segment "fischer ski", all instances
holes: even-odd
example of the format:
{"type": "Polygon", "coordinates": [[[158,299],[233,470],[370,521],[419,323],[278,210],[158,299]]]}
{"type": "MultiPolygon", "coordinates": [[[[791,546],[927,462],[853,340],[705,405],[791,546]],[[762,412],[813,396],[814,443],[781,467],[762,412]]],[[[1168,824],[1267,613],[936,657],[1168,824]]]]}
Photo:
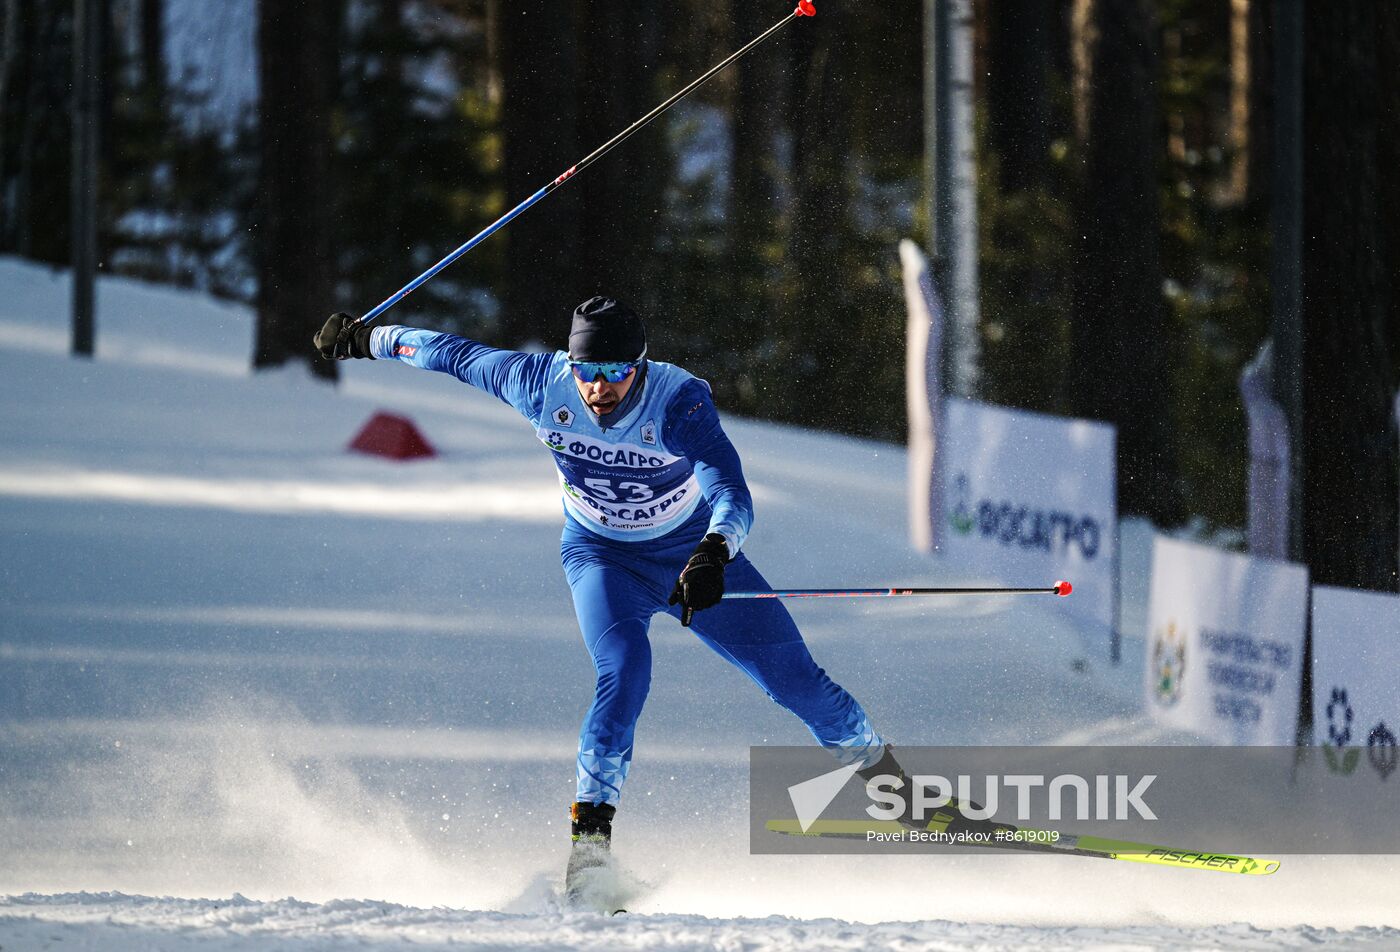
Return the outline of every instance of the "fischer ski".
{"type": "Polygon", "coordinates": [[[798,820],[773,820],[766,823],[767,830],[785,835],[898,842],[925,837],[927,842],[1001,850],[1071,855],[1190,869],[1204,869],[1246,875],[1269,875],[1279,870],[1280,862],[1232,854],[1182,849],[1083,835],[989,823],[985,828],[950,834],[948,828],[956,818],[940,810],[926,828],[921,829],[895,821],[853,820],[817,820],[804,830],[798,820]]]}

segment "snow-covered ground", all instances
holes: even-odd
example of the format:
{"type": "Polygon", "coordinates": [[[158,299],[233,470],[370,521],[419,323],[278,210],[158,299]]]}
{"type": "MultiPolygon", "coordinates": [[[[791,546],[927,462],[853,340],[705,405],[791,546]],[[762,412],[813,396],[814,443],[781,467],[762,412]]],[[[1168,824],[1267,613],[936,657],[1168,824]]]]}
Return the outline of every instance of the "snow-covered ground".
{"type": "MultiPolygon", "coordinates": [[[[807,731],[667,617],[654,623],[655,678],[615,834],[615,854],[638,880],[625,919],[559,912],[555,897],[567,850],[574,740],[593,680],[556,557],[561,514],[549,458],[509,408],[450,379],[383,362],[344,364],[345,384],[332,389],[294,371],[250,374],[250,313],[196,295],[117,280],[101,282],[97,359],[68,357],[66,278],[0,258],[0,901],[0,949],[384,948],[415,944],[492,948],[1201,947],[1400,947],[1399,864],[1389,857],[1290,857],[1272,878],[1237,877],[1046,856],[749,856],[747,820],[747,745],[808,743],[807,731]],[[412,415],[443,456],[403,465],[344,452],[352,435],[377,407],[412,415]]],[[[1045,600],[830,603],[794,608],[821,664],[860,698],[885,734],[905,744],[1160,742],[1166,738],[1139,715],[1141,640],[1129,637],[1120,669],[1045,600]]],[[[956,568],[912,554],[904,539],[905,456],[899,447],[756,423],[729,421],[757,497],[758,523],[747,550],[774,583],[792,585],[970,582],[956,568]]],[[[1147,526],[1125,530],[1125,621],[1142,618],[1147,526]]]]}

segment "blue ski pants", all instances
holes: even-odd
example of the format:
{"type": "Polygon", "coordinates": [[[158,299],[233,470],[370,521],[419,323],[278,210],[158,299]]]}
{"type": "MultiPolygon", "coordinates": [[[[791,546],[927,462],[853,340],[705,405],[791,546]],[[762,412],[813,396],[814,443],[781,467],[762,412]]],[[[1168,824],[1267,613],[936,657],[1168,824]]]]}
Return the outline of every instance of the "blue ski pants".
{"type": "MultiPolygon", "coordinates": [[[[567,517],[560,552],[582,634],[597,674],[594,698],[579,735],[577,801],[616,804],[631,763],[635,727],[649,689],[652,657],[648,633],[651,616],[662,611],[679,618],[679,607],[666,604],[675,582],[704,532],[707,521],[697,517],[662,538],[640,542],[620,542],[601,537],[567,517]]],[[[789,613],[779,600],[724,600],[718,606],[694,613],[691,631],[719,655],[746,673],[771,699],[800,718],[822,746],[830,749],[843,762],[873,762],[882,753],[883,741],[872,728],[861,705],[816,665],[789,613]]],[[[725,569],[725,587],[736,590],[772,590],[742,551],[725,569]]]]}

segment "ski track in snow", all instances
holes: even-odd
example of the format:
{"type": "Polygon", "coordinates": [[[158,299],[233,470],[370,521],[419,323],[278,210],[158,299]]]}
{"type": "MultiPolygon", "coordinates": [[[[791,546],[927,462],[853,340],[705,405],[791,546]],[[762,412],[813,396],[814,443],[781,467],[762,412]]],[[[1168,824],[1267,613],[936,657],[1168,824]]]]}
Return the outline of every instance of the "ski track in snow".
{"type": "MultiPolygon", "coordinates": [[[[0,262],[0,695],[0,949],[300,949],[458,947],[471,949],[1218,948],[1400,948],[1400,866],[1392,857],[1284,857],[1283,870],[1265,881],[1048,856],[753,856],[748,853],[747,745],[811,743],[807,731],[666,617],[652,625],[655,672],[616,836],[618,861],[644,882],[620,919],[557,912],[573,783],[573,742],[593,684],[557,559],[561,507],[549,458],[514,411],[452,379],[379,362],[347,362],[334,390],[296,370],[252,375],[249,311],[194,294],[112,278],[100,281],[97,359],[67,357],[67,278],[9,258],[0,262]],[[405,466],[344,452],[356,429],[379,407],[411,414],[444,455],[405,466]]],[[[793,606],[818,661],[861,700],[882,732],[902,744],[1186,743],[1140,715],[1144,583],[1126,577],[1124,665],[1047,603],[962,599],[793,606]]],[[[733,419],[725,421],[756,491],[758,518],[747,551],[775,584],[971,584],[982,580],[909,551],[905,541],[905,457],[901,447],[733,419]]],[[[1124,525],[1124,565],[1141,569],[1151,527],[1124,525]]]]}

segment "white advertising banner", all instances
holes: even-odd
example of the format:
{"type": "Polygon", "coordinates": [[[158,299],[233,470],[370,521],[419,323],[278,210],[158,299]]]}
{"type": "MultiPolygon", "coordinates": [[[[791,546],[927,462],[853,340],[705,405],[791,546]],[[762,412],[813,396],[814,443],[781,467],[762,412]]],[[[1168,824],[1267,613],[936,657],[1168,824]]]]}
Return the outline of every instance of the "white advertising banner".
{"type": "Polygon", "coordinates": [[[1048,586],[1063,578],[1074,586],[1074,594],[1062,601],[1064,610],[1112,629],[1116,628],[1117,582],[1116,433],[1113,425],[1009,409],[952,397],[943,398],[943,431],[937,443],[942,458],[937,468],[941,482],[941,531],[937,532],[940,553],[961,566],[969,566],[1013,586],[1048,586]]]}
{"type": "Polygon", "coordinates": [[[1313,649],[1313,707],[1314,743],[1337,748],[1358,748],[1337,761],[1349,774],[1363,755],[1372,767],[1387,778],[1397,767],[1397,736],[1400,732],[1400,612],[1400,596],[1328,587],[1313,588],[1312,627],[1313,649]]]}
{"type": "Polygon", "coordinates": [[[1304,566],[1228,552],[1158,536],[1154,541],[1147,635],[1147,661],[1144,678],[1145,705],[1162,724],[1197,733],[1219,744],[1275,746],[1295,743],[1307,614],[1308,572],[1304,566]]]}

